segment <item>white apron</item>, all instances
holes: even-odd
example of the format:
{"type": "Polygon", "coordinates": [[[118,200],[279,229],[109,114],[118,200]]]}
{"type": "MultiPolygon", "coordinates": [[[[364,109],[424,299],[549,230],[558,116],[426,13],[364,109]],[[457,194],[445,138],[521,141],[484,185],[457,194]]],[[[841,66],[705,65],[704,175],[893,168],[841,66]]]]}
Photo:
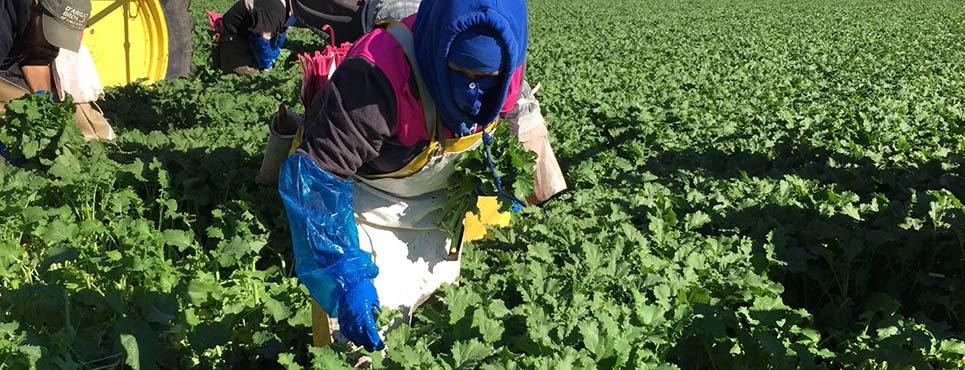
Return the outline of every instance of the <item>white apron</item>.
{"type": "MultiPolygon", "coordinates": [[[[360,177],[353,191],[353,203],[358,231],[360,248],[371,253],[380,272],[373,281],[382,307],[400,309],[406,318],[435,291],[443,284],[456,282],[460,272],[461,240],[452,240],[447,233],[436,226],[446,199],[446,184],[454,169],[454,163],[462,152],[475,149],[480,143],[480,136],[463,138],[474,143],[433,156],[422,168],[412,175],[402,178],[367,179],[360,177]]],[[[466,199],[468,203],[476,199],[466,199]]]]}

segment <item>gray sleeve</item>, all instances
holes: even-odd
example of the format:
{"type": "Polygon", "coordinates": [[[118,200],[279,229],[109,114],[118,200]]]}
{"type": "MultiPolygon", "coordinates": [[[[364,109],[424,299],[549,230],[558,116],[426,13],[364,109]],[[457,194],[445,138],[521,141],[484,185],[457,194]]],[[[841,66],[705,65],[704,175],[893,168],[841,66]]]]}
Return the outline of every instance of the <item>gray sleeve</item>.
{"type": "Polygon", "coordinates": [[[422,0],[371,0],[366,4],[366,8],[363,13],[363,27],[366,33],[371,31],[379,21],[390,19],[395,19],[400,20],[416,13],[422,0]]]}

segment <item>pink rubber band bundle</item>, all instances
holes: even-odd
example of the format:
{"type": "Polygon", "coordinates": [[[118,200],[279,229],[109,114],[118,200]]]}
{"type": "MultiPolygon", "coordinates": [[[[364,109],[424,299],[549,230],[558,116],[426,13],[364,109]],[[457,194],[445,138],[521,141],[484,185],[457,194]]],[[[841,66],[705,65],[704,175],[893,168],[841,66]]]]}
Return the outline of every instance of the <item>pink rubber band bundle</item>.
{"type": "Polygon", "coordinates": [[[338,47],[335,47],[335,39],[334,32],[329,25],[325,25],[321,30],[328,30],[330,37],[329,39],[330,43],[323,50],[312,53],[304,53],[297,55],[302,72],[302,76],[301,103],[307,108],[311,103],[318,91],[326,84],[338,65],[344,60],[348,52],[351,48],[353,44],[347,42],[343,43],[338,47]]]}

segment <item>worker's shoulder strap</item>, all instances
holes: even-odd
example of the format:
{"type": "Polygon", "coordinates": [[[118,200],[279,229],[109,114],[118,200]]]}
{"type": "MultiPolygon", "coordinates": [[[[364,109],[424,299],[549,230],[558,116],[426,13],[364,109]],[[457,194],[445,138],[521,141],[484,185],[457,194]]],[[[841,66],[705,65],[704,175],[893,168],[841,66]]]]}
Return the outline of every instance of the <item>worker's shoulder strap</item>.
{"type": "Polygon", "coordinates": [[[430,139],[435,139],[441,141],[436,137],[437,133],[441,135],[441,130],[437,130],[437,113],[435,105],[429,93],[420,70],[417,63],[412,33],[408,26],[397,20],[389,19],[380,22],[377,26],[385,28],[388,33],[398,42],[407,58],[417,86],[425,117],[425,122],[428,135],[430,139]]]}

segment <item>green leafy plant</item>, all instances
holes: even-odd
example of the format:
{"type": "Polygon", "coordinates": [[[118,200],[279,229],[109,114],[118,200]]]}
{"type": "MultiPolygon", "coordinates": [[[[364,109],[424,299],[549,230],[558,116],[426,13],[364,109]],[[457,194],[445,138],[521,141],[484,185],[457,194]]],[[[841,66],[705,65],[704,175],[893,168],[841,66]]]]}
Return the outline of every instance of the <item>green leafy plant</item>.
{"type": "Polygon", "coordinates": [[[64,102],[58,103],[52,102],[50,93],[44,93],[26,96],[8,103],[4,115],[0,117],[0,139],[6,146],[6,153],[12,157],[23,157],[27,159],[33,159],[39,156],[49,159],[55,149],[61,147],[61,140],[70,140],[76,136],[73,121],[74,108],[69,96],[64,102]]]}
{"type": "MultiPolygon", "coordinates": [[[[476,201],[478,195],[492,195],[497,196],[502,211],[507,211],[513,208],[513,201],[500,194],[487,159],[486,146],[481,143],[477,148],[464,154],[456,161],[454,174],[449,178],[447,186],[448,198],[443,207],[439,227],[453,235],[461,229],[466,212],[478,212],[476,201]]],[[[506,124],[500,124],[493,134],[493,140],[489,150],[495,174],[500,178],[502,189],[506,194],[524,202],[533,193],[535,159],[536,154],[524,148],[520,142],[512,137],[506,124]]]]}
{"type": "MultiPolygon", "coordinates": [[[[402,369],[731,369],[961,369],[965,368],[965,276],[963,181],[965,82],[965,15],[957,1],[696,1],[692,2],[531,0],[527,79],[544,82],[540,97],[553,147],[566,172],[570,191],[536,209],[525,207],[511,225],[464,250],[459,285],[444,287],[415,312],[413,321],[387,333],[387,353],[370,353],[373,368],[402,369]]],[[[298,67],[288,59],[268,73],[250,77],[224,76],[201,65],[191,78],[110,89],[103,106],[119,137],[111,143],[83,143],[70,120],[71,107],[35,95],[10,104],[0,128],[0,140],[28,160],[20,166],[0,165],[0,369],[340,368],[354,365],[360,353],[347,346],[311,348],[311,299],[294,274],[287,222],[275,189],[254,184],[269,116],[280,103],[297,101],[298,67]]],[[[450,187],[449,231],[458,226],[481,185],[483,193],[496,193],[481,150],[474,150],[460,162],[450,187]]],[[[531,159],[504,128],[495,134],[492,157],[511,194],[523,200],[530,186],[531,159]]],[[[232,0],[193,0],[198,64],[208,59],[205,9],[226,10],[232,0]]],[[[294,28],[285,47],[300,51],[322,45],[309,31],[294,28]]],[[[396,318],[386,309],[381,322],[396,318]]]]}

